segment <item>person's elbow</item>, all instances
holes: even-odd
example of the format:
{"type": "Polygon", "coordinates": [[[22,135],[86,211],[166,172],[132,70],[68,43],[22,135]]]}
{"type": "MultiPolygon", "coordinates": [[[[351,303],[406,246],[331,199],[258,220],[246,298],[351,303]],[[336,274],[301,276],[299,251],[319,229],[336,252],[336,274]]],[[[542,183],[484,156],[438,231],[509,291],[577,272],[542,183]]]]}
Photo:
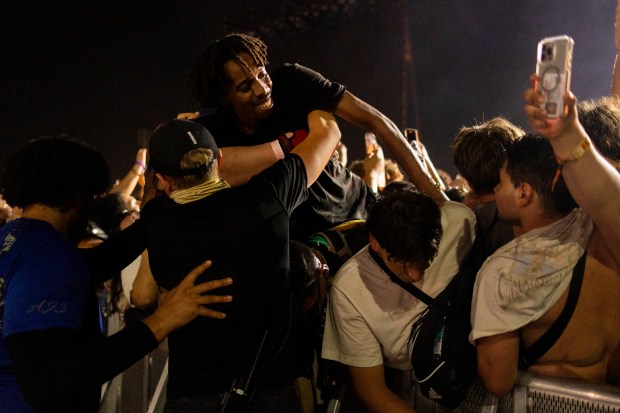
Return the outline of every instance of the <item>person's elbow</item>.
{"type": "Polygon", "coordinates": [[[141,309],[146,309],[151,308],[156,306],[157,300],[157,294],[147,293],[139,289],[132,289],[130,293],[130,299],[131,305],[141,309]]]}
{"type": "Polygon", "coordinates": [[[505,370],[501,371],[493,361],[479,357],[478,360],[478,374],[486,391],[494,396],[501,397],[511,391],[516,381],[516,371],[513,372],[505,370]]]}

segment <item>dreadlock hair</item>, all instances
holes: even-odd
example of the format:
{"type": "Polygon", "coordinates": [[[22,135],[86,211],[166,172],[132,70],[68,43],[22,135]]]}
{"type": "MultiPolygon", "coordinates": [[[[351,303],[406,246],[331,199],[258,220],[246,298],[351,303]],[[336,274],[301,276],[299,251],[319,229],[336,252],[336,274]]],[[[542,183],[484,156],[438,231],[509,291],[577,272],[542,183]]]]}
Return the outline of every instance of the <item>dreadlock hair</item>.
{"type": "Polygon", "coordinates": [[[238,55],[245,53],[249,54],[257,66],[266,66],[268,62],[267,57],[267,47],[263,41],[256,37],[239,33],[232,33],[219,40],[211,42],[201,53],[191,72],[188,84],[192,96],[198,100],[203,107],[210,108],[221,106],[226,93],[228,81],[225,70],[225,64],[233,59],[250,72],[249,65],[238,55]]]}

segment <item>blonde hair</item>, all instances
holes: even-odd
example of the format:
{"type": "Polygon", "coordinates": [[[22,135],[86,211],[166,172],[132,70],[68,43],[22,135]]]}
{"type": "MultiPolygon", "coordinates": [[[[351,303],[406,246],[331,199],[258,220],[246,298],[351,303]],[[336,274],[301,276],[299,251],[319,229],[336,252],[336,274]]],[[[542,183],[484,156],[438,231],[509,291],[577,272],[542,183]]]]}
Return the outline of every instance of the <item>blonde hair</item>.
{"type": "Polygon", "coordinates": [[[200,148],[192,150],[184,155],[180,163],[181,169],[193,169],[205,164],[209,166],[206,172],[186,176],[172,177],[178,189],[185,189],[193,187],[218,176],[217,164],[215,161],[212,149],[200,148]]]}

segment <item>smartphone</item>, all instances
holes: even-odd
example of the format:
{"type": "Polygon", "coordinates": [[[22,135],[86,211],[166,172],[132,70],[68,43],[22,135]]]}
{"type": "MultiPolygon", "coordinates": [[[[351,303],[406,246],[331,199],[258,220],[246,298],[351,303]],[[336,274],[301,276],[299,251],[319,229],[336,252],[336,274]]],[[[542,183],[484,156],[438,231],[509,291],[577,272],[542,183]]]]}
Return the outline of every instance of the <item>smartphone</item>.
{"type": "Polygon", "coordinates": [[[403,132],[405,137],[407,141],[414,150],[420,159],[420,161],[424,164],[425,161],[423,156],[418,130],[413,128],[405,128],[403,132]]]}
{"type": "Polygon", "coordinates": [[[545,97],[545,101],[541,104],[541,108],[545,109],[548,113],[548,118],[558,118],[562,116],[564,112],[564,107],[563,96],[570,87],[571,68],[574,42],[572,38],[566,35],[544,38],[538,43],[536,73],[539,79],[538,84],[538,91],[545,97]]]}
{"type": "Polygon", "coordinates": [[[416,142],[416,146],[419,139],[418,133],[417,129],[411,128],[405,128],[404,131],[404,135],[406,139],[409,143],[416,142]]]}

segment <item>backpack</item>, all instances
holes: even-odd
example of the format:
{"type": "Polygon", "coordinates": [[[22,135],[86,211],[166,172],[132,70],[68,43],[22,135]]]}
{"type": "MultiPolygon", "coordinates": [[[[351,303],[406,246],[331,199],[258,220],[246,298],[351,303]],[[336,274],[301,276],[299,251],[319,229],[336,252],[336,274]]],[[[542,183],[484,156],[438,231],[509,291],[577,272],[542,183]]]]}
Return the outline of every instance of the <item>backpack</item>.
{"type": "Polygon", "coordinates": [[[413,295],[428,306],[413,325],[409,341],[409,349],[411,356],[413,379],[418,384],[423,395],[428,398],[450,408],[457,408],[465,397],[470,384],[476,376],[476,351],[474,346],[469,343],[471,299],[478,267],[475,260],[470,256],[463,264],[458,272],[439,295],[434,299],[413,284],[404,282],[391,271],[374,251],[370,248],[369,253],[381,268],[387,273],[391,280],[413,295]]]}
{"type": "Polygon", "coordinates": [[[427,398],[453,409],[459,406],[466,396],[467,391],[477,374],[477,362],[476,347],[468,342],[471,329],[470,317],[472,296],[477,273],[485,260],[499,245],[493,245],[492,237],[497,228],[498,220],[497,209],[493,206],[490,221],[481,226],[482,220],[478,220],[478,233],[470,254],[454,277],[437,297],[428,303],[428,307],[413,325],[409,343],[414,381],[419,385],[421,393],[427,398]]]}
{"type": "Polygon", "coordinates": [[[409,345],[414,381],[419,385],[421,393],[426,397],[452,409],[458,407],[464,399],[468,389],[476,375],[476,348],[468,342],[471,329],[470,319],[471,301],[476,274],[478,269],[470,258],[445,288],[432,302],[413,325],[409,345]]]}

